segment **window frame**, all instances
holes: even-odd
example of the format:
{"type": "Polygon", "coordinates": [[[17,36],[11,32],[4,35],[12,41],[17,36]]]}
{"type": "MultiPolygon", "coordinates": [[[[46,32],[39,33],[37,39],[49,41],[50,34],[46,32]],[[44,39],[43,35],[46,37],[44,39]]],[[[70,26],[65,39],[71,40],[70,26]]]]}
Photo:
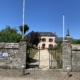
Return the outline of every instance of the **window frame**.
{"type": "Polygon", "coordinates": [[[42,40],[41,38],[42,42],[46,42],[46,38],[42,38],[42,40]]]}
{"type": "Polygon", "coordinates": [[[51,38],[49,38],[49,42],[53,42],[53,39],[51,38]]]}

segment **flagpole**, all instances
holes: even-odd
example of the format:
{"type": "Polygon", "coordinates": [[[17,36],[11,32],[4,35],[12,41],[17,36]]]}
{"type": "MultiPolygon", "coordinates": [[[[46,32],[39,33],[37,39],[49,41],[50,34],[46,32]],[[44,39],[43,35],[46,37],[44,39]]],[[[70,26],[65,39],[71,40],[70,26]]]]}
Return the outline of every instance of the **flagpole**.
{"type": "Polygon", "coordinates": [[[22,39],[24,39],[24,18],[25,6],[25,0],[23,0],[23,30],[22,39]]]}
{"type": "Polygon", "coordinates": [[[63,42],[64,40],[64,13],[63,15],[63,42]]]}

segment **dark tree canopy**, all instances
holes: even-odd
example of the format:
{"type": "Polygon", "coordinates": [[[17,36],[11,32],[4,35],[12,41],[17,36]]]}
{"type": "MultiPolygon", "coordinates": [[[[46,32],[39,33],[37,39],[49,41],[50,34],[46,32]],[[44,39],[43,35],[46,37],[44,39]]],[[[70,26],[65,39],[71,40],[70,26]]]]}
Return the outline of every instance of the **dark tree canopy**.
{"type": "Polygon", "coordinates": [[[33,32],[31,32],[27,35],[28,39],[32,45],[36,45],[37,46],[39,44],[41,37],[39,33],[37,32],[31,31],[33,32]]]}
{"type": "MultiPolygon", "coordinates": [[[[25,35],[26,31],[30,30],[29,29],[28,25],[25,24],[24,27],[24,33],[25,35]]],[[[23,25],[19,26],[20,31],[23,32],[23,26],[21,26],[23,25]]]]}

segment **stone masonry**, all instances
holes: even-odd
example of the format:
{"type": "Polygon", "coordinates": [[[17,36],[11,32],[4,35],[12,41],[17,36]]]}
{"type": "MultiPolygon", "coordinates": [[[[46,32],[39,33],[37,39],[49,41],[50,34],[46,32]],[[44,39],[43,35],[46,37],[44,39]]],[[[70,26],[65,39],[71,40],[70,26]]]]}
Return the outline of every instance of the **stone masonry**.
{"type": "Polygon", "coordinates": [[[62,60],[63,64],[62,62],[63,66],[63,71],[67,71],[67,67],[68,67],[72,68],[71,63],[71,46],[69,42],[67,41],[63,41],[62,46],[62,60]]]}
{"type": "Polygon", "coordinates": [[[20,41],[19,43],[4,43],[4,42],[2,42],[0,43],[0,67],[3,67],[3,68],[18,68],[21,69],[23,64],[26,64],[26,42],[25,41],[20,41]],[[3,55],[2,54],[3,54],[3,55]],[[7,55],[6,55],[7,54],[7,55]],[[1,55],[2,55],[2,56],[1,55]]]}
{"type": "Polygon", "coordinates": [[[80,71],[80,44],[72,44],[72,71],[80,71]]]}
{"type": "Polygon", "coordinates": [[[63,41],[62,46],[62,55],[63,67],[63,71],[67,71],[67,67],[70,67],[71,69],[71,71],[80,71],[80,44],[70,44],[69,41],[63,41]]]}

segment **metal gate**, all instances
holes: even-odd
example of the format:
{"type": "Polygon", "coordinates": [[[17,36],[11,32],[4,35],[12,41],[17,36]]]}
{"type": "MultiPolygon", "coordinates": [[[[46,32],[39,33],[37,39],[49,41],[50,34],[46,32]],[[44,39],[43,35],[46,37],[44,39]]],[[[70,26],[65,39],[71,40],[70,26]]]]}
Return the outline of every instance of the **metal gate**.
{"type": "Polygon", "coordinates": [[[61,69],[62,67],[62,49],[60,49],[50,48],[49,51],[49,68],[52,69],[61,69]]]}
{"type": "Polygon", "coordinates": [[[30,48],[27,54],[26,62],[27,62],[26,68],[28,69],[29,68],[41,68],[39,67],[40,65],[40,47],[36,48],[30,48]],[[32,51],[33,51],[33,52],[32,53],[32,51]],[[37,54],[36,55],[36,53],[37,53],[37,54]],[[36,59],[36,57],[37,57],[37,58],[36,59]]]}

